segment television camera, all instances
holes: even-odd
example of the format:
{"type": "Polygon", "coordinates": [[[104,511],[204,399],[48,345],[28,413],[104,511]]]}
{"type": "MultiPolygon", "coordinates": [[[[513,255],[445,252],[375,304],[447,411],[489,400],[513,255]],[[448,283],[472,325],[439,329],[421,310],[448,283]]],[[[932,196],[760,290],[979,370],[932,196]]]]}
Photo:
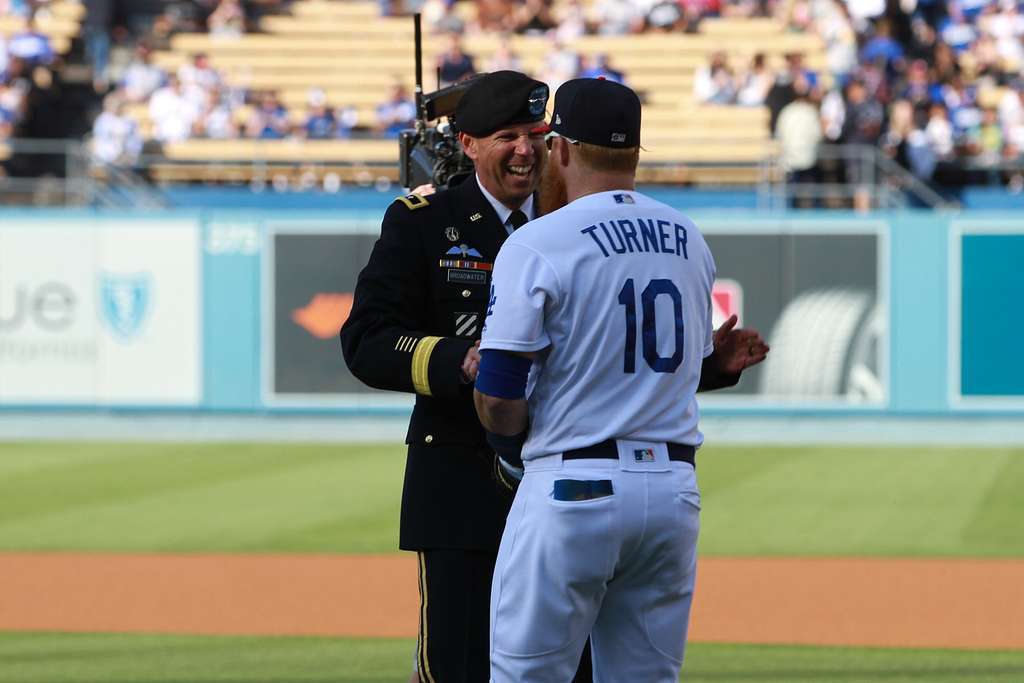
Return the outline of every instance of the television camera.
{"type": "Polygon", "coordinates": [[[400,134],[400,172],[399,181],[402,186],[411,189],[429,183],[439,190],[454,186],[472,174],[474,170],[473,162],[466,156],[453,126],[455,122],[454,113],[459,102],[466,91],[473,83],[473,78],[430,93],[423,94],[421,17],[414,14],[416,86],[415,92],[417,117],[414,129],[403,130],[400,134]],[[447,121],[436,122],[444,117],[447,121]]]}

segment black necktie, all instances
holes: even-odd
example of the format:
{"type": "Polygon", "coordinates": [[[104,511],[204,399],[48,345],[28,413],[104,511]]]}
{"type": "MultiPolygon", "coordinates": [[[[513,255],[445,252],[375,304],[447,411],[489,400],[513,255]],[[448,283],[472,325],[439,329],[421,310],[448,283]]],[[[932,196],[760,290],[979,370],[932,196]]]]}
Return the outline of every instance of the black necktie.
{"type": "Polygon", "coordinates": [[[518,229],[528,221],[526,214],[521,210],[516,210],[512,211],[507,221],[508,224],[512,226],[513,230],[518,229]]]}

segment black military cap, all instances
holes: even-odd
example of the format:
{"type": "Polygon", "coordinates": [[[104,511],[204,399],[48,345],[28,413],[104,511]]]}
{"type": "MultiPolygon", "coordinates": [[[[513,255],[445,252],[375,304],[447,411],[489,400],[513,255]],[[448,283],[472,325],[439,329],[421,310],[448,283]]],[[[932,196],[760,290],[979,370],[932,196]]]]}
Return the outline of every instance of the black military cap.
{"type": "Polygon", "coordinates": [[[536,122],[543,120],[549,93],[548,86],[519,72],[505,70],[489,73],[477,78],[462,97],[455,110],[454,125],[457,130],[475,137],[484,137],[507,125],[536,122]]]}
{"type": "Polygon", "coordinates": [[[627,86],[605,79],[580,78],[568,81],[561,85],[556,92],[551,126],[551,130],[566,138],[599,146],[613,148],[627,148],[638,147],[640,143],[641,105],[637,94],[627,86]]]}

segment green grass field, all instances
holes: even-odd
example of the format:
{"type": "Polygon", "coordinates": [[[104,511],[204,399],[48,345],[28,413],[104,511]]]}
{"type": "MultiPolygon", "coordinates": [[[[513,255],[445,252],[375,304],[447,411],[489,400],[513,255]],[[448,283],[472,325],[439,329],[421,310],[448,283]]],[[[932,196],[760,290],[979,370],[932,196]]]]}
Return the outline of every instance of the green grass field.
{"type": "MultiPolygon", "coordinates": [[[[0,444],[0,550],[22,550],[387,553],[396,551],[398,512],[404,460],[400,446],[304,445],[0,444]]],[[[700,450],[698,469],[704,508],[700,551],[706,555],[798,555],[1024,557],[1024,449],[709,448],[700,450]]]]}
{"type": "MultiPolygon", "coordinates": [[[[21,444],[3,443],[0,452],[0,551],[52,550],[154,552],[249,552],[388,553],[396,550],[398,508],[404,461],[401,446],[316,445],[21,444]]],[[[972,557],[1024,557],[1024,449],[807,448],[710,448],[700,451],[699,472],[704,504],[701,550],[704,555],[972,557]]],[[[297,638],[226,638],[135,635],[0,633],[0,683],[333,682],[404,682],[411,665],[412,641],[297,638]]],[[[713,682],[1024,681],[1024,652],[935,651],[694,644],[690,647],[683,680],[713,682]]]]}
{"type": "MultiPolygon", "coordinates": [[[[263,638],[69,634],[0,634],[0,683],[318,683],[405,683],[410,672],[414,641],[307,638],[263,638]]],[[[1024,680],[1024,652],[977,652],[938,650],[907,650],[694,644],[689,646],[682,680],[689,683],[813,683],[835,681],[843,683],[1014,683],[1024,680]]]]}

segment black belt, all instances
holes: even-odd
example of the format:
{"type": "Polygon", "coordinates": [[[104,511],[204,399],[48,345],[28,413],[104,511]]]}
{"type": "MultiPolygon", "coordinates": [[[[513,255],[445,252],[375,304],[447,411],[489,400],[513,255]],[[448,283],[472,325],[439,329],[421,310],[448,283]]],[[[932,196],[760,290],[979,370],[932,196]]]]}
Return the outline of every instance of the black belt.
{"type": "MultiPolygon", "coordinates": [[[[617,443],[611,439],[580,449],[574,449],[564,452],[562,456],[563,460],[584,459],[619,459],[617,443]]],[[[667,443],[670,461],[685,462],[695,467],[695,447],[690,445],[675,443],[667,443]]],[[[653,460],[653,453],[649,453],[647,449],[635,449],[634,456],[638,462],[653,460]]]]}

